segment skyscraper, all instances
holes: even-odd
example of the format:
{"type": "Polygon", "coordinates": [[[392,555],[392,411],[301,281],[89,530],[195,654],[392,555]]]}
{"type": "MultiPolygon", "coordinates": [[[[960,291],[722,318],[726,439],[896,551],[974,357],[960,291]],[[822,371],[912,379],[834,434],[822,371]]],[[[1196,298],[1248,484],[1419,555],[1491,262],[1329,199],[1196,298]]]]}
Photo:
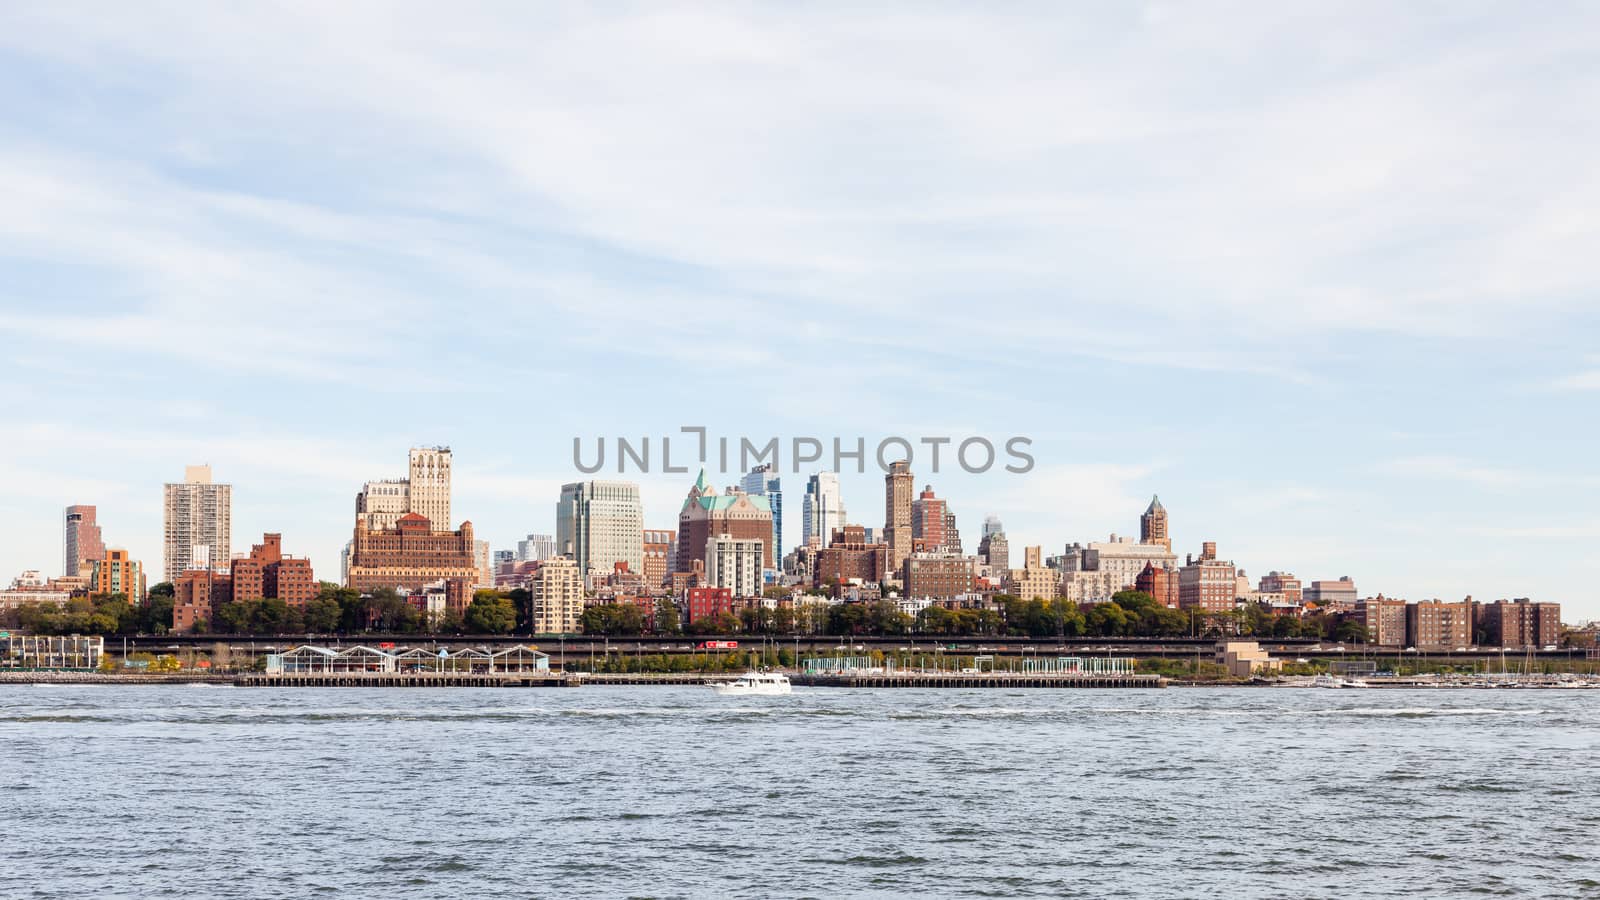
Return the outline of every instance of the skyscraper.
{"type": "Polygon", "coordinates": [[[66,507],[64,525],[64,548],[62,574],[66,577],[79,577],[84,568],[103,558],[105,549],[100,528],[96,520],[96,507],[92,505],[74,505],[66,507]]]}
{"type": "Polygon", "coordinates": [[[632,573],[643,573],[643,515],[638,483],[618,481],[586,481],[563,485],[557,511],[556,554],[572,557],[577,563],[580,573],[586,577],[592,572],[611,573],[617,562],[625,562],[632,573]]]}
{"type": "Polygon", "coordinates": [[[400,517],[412,513],[424,516],[437,528],[448,528],[451,523],[451,475],[452,451],[447,447],[413,448],[409,451],[408,477],[403,479],[380,479],[366,482],[357,497],[356,511],[362,524],[370,530],[393,529],[400,517]]]}
{"type": "Polygon", "coordinates": [[[837,473],[832,472],[819,472],[810,476],[803,501],[803,526],[802,543],[809,546],[815,540],[817,548],[826,548],[834,531],[844,528],[846,512],[842,502],[837,473]]]}
{"type": "Polygon", "coordinates": [[[529,534],[526,539],[517,543],[516,558],[521,561],[542,561],[556,556],[555,541],[554,536],[547,534],[529,534]]]}
{"type": "Polygon", "coordinates": [[[1159,544],[1170,550],[1172,545],[1169,533],[1167,512],[1161,504],[1157,496],[1153,496],[1150,505],[1141,517],[1141,544],[1159,544]]]}
{"type": "Polygon", "coordinates": [[[889,546],[891,570],[898,571],[911,551],[912,533],[913,476],[910,470],[908,461],[895,461],[885,477],[886,519],[884,541],[889,546]]]}
{"type": "Polygon", "coordinates": [[[226,568],[231,561],[231,485],[213,483],[211,466],[186,466],[184,482],[164,485],[164,581],[175,582],[183,572],[192,568],[226,568]]]}
{"type": "Polygon", "coordinates": [[[924,489],[912,503],[911,518],[911,537],[922,539],[927,550],[932,551],[942,551],[945,547],[946,536],[945,532],[947,508],[945,500],[936,497],[931,485],[925,485],[924,489]]]}
{"type": "Polygon", "coordinates": [[[740,487],[748,494],[766,496],[771,510],[773,522],[773,534],[769,546],[772,551],[771,555],[775,562],[781,561],[783,553],[782,498],[781,480],[774,464],[765,464],[752,470],[744,476],[740,487]]]}
{"type": "Polygon", "coordinates": [[[1003,524],[999,517],[991,514],[985,517],[982,529],[981,537],[987,537],[993,534],[1004,533],[1004,529],[1003,524]]]}
{"type": "Polygon", "coordinates": [[[424,516],[441,528],[448,528],[451,523],[451,470],[452,454],[450,448],[449,447],[411,448],[409,455],[409,500],[408,511],[424,516]]]}

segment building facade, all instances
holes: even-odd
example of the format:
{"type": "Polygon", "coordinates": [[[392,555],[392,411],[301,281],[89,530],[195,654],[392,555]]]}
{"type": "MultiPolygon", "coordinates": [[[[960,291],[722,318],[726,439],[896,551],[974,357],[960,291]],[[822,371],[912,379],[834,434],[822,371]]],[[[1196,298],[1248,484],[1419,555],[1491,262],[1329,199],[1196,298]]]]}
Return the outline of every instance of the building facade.
{"type": "Polygon", "coordinates": [[[1006,591],[1024,600],[1042,599],[1051,600],[1058,596],[1061,580],[1061,573],[1042,564],[1042,548],[1038,546],[1024,547],[1024,566],[1020,569],[1010,570],[1006,584],[1006,591]]]}
{"type": "Polygon", "coordinates": [[[529,578],[530,605],[530,621],[532,632],[539,634],[561,634],[576,633],[580,630],[584,599],[583,574],[575,560],[557,557],[545,561],[529,578]]]}
{"type": "Polygon", "coordinates": [[[713,536],[725,534],[741,540],[760,540],[763,545],[763,569],[774,569],[776,562],[772,545],[772,515],[767,496],[747,494],[737,489],[722,495],[708,483],[703,469],[680,509],[678,536],[678,550],[675,572],[687,572],[695,560],[704,561],[709,542],[713,536]]]}
{"type": "Polygon", "coordinates": [[[764,544],[761,540],[735,538],[726,534],[713,536],[708,542],[705,563],[705,573],[708,586],[731,589],[735,597],[745,598],[761,596],[764,544]]]}
{"type": "Polygon", "coordinates": [[[1451,650],[1472,645],[1472,613],[1470,600],[1454,602],[1432,600],[1413,603],[1406,607],[1406,632],[1408,645],[1423,650],[1451,650]]]}
{"type": "Polygon", "coordinates": [[[414,512],[400,518],[393,529],[370,530],[357,522],[353,539],[347,586],[360,591],[387,588],[419,590],[426,585],[443,579],[462,578],[476,583],[479,577],[472,524],[466,521],[456,531],[435,531],[427,518],[414,512]]]}
{"type": "Polygon", "coordinates": [[[927,553],[914,553],[908,557],[903,567],[903,595],[909,598],[929,598],[937,600],[948,600],[971,592],[974,588],[975,570],[974,559],[956,553],[931,552],[927,553]]]}
{"type": "Polygon", "coordinates": [[[1187,557],[1185,566],[1179,569],[1179,608],[1216,612],[1228,611],[1234,609],[1237,592],[1237,584],[1235,568],[1232,562],[1218,559],[1215,542],[1205,542],[1199,558],[1187,557]]]}
{"type": "Polygon", "coordinates": [[[743,477],[741,488],[748,494],[766,497],[771,512],[772,522],[772,535],[768,546],[771,552],[766,555],[773,561],[768,567],[774,566],[783,558],[783,493],[777,467],[773,464],[766,464],[752,470],[743,477]]]}
{"type": "Polygon", "coordinates": [[[1168,514],[1160,502],[1158,496],[1153,496],[1151,502],[1141,517],[1141,530],[1140,543],[1150,545],[1163,545],[1170,553],[1172,545],[1169,529],[1168,514]]]}
{"type": "Polygon", "coordinates": [[[1271,571],[1260,579],[1258,589],[1261,594],[1281,594],[1286,604],[1298,607],[1303,601],[1303,586],[1302,581],[1291,573],[1275,571],[1271,571]]]}
{"type": "Polygon", "coordinates": [[[870,542],[865,529],[858,525],[848,525],[833,532],[826,548],[817,551],[812,566],[812,584],[819,587],[835,582],[845,585],[856,579],[865,584],[879,584],[887,578],[889,563],[889,549],[886,544],[870,542]]]}
{"type": "Polygon", "coordinates": [[[554,535],[544,534],[529,534],[525,539],[517,542],[516,559],[526,562],[536,562],[551,558],[557,555],[554,535]]]}
{"type": "Polygon", "coordinates": [[[132,559],[127,549],[108,548],[93,566],[89,591],[92,595],[103,596],[114,594],[123,594],[131,605],[137,606],[144,601],[146,593],[146,577],[141,562],[132,559]]]}
{"type": "Polygon", "coordinates": [[[1302,589],[1302,596],[1304,604],[1339,609],[1352,609],[1357,601],[1357,587],[1349,576],[1344,576],[1336,581],[1313,581],[1302,589]]]}
{"type": "Polygon", "coordinates": [[[1149,565],[1165,569],[1176,569],[1176,556],[1164,544],[1139,541],[1113,534],[1107,542],[1076,543],[1067,545],[1060,561],[1064,593],[1076,602],[1106,602],[1117,592],[1135,588],[1139,575],[1149,565]]]}
{"type": "Polygon", "coordinates": [[[556,554],[573,558],[585,576],[596,573],[603,577],[613,571],[616,563],[625,562],[631,572],[643,572],[643,515],[639,487],[636,483],[621,481],[586,481],[563,485],[557,507],[556,554]]]}
{"type": "Polygon", "coordinates": [[[676,538],[675,532],[667,530],[645,530],[642,535],[642,575],[646,586],[652,589],[660,588],[665,582],[672,569],[675,558],[674,546],[676,538]]]}
{"type": "Polygon", "coordinates": [[[173,582],[185,571],[195,568],[225,568],[231,559],[231,485],[214,483],[210,465],[186,466],[184,482],[164,485],[164,581],[173,582]]]}
{"type": "Polygon", "coordinates": [[[92,569],[95,562],[103,558],[105,549],[100,527],[96,520],[97,511],[94,505],[74,505],[66,507],[64,517],[63,562],[62,576],[75,577],[83,575],[86,569],[92,569]]]}
{"type": "Polygon", "coordinates": [[[1406,604],[1403,600],[1380,597],[1363,599],[1355,604],[1355,621],[1363,626],[1366,632],[1366,643],[1395,648],[1406,646],[1407,634],[1407,615],[1406,604]]]}
{"type": "Polygon", "coordinates": [[[912,505],[914,497],[913,475],[908,461],[897,461],[891,464],[889,471],[885,476],[885,517],[884,542],[889,546],[891,570],[898,571],[906,558],[912,551],[912,505]]]}
{"type": "MultiPolygon", "coordinates": [[[[230,599],[237,601],[266,598],[282,599],[292,607],[301,608],[317,596],[319,586],[309,560],[282,554],[282,534],[268,533],[263,536],[263,543],[253,545],[249,555],[232,561],[229,580],[231,584],[230,599]]],[[[188,577],[196,569],[183,574],[188,577]]]]}
{"type": "Polygon", "coordinates": [[[1525,599],[1501,600],[1490,603],[1474,603],[1474,635],[1477,643],[1510,648],[1535,648],[1560,645],[1562,630],[1559,603],[1535,602],[1525,599]]]}
{"type": "Polygon", "coordinates": [[[803,503],[803,516],[802,543],[807,546],[814,546],[818,549],[824,548],[835,532],[846,527],[846,512],[842,501],[837,472],[821,472],[810,475],[803,503]]]}

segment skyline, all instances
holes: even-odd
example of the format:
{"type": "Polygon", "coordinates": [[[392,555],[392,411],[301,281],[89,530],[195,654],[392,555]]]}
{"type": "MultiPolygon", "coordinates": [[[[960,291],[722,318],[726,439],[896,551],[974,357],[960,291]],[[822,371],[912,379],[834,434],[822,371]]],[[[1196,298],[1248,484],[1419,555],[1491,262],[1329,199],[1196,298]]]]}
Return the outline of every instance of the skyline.
{"type": "MultiPolygon", "coordinates": [[[[1600,531],[1600,352],[1593,143],[1600,130],[1585,63],[1598,13],[1575,3],[1539,9],[1365,7],[1361,16],[1287,7],[1219,17],[1200,7],[852,12],[777,8],[531,11],[467,5],[389,17],[345,9],[249,10],[16,7],[0,10],[0,329],[11,352],[1,379],[0,578],[59,565],[62,509],[95,503],[107,538],[159,571],[161,485],[204,462],[234,488],[235,539],[277,531],[322,572],[335,572],[361,482],[395,475],[398,449],[442,442],[456,449],[455,509],[497,548],[552,526],[560,484],[585,479],[569,463],[573,436],[673,434],[685,418],[723,434],[1029,434],[1038,465],[1028,476],[915,473],[957,512],[971,552],[982,516],[1000,515],[1016,548],[1133,534],[1146,499],[1161,494],[1181,552],[1210,539],[1254,577],[1285,568],[1307,579],[1352,576],[1366,595],[1552,599],[1574,620],[1600,617],[1600,592],[1586,570],[1600,531]]],[[[691,476],[640,478],[647,528],[670,528],[691,476]]],[[[840,489],[852,521],[878,526],[879,478],[843,474],[840,489]]],[[[785,472],[786,547],[795,543],[804,478],[785,472]]]]}

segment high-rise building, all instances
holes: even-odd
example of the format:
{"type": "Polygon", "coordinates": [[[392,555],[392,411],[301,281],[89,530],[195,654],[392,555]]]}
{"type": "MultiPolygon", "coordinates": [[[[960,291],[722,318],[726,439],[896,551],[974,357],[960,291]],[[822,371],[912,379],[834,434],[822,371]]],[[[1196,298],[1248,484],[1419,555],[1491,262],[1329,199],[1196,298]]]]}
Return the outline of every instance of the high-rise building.
{"type": "Polygon", "coordinates": [[[557,557],[545,561],[529,578],[531,631],[536,634],[565,634],[579,632],[584,600],[584,576],[576,561],[565,557],[557,557]]]}
{"type": "Polygon", "coordinates": [[[1141,517],[1141,536],[1140,543],[1149,545],[1160,544],[1170,551],[1172,546],[1168,524],[1168,514],[1160,502],[1158,497],[1153,495],[1151,502],[1141,517]]]}
{"type": "Polygon", "coordinates": [[[1196,608],[1210,612],[1230,611],[1234,608],[1237,591],[1235,564],[1217,558],[1215,542],[1204,542],[1201,556],[1197,559],[1191,555],[1186,558],[1186,565],[1179,570],[1179,582],[1180,606],[1184,609],[1196,608]]]}
{"type": "Polygon", "coordinates": [[[1176,557],[1164,544],[1136,542],[1129,538],[1113,534],[1107,542],[1074,543],[1067,545],[1060,561],[1064,593],[1067,598],[1077,602],[1106,602],[1120,591],[1135,587],[1139,575],[1149,563],[1161,568],[1176,569],[1176,557]]]}
{"type": "Polygon", "coordinates": [[[741,487],[747,494],[767,497],[772,517],[772,536],[769,542],[770,557],[775,562],[781,560],[783,553],[782,501],[783,497],[780,478],[776,466],[772,464],[765,464],[752,470],[743,477],[741,487]]]}
{"type": "Polygon", "coordinates": [[[402,588],[415,591],[442,579],[461,578],[475,584],[480,577],[472,524],[465,521],[457,531],[435,531],[430,521],[420,514],[408,513],[397,521],[394,528],[371,530],[358,520],[355,527],[346,585],[361,592],[379,588],[402,588]]]}
{"type": "Polygon", "coordinates": [[[96,520],[96,507],[92,505],[75,505],[66,507],[64,522],[64,545],[62,574],[65,578],[82,576],[86,567],[92,568],[95,562],[103,558],[105,549],[100,528],[96,520]]]}
{"type": "Polygon", "coordinates": [[[958,529],[955,515],[947,505],[945,514],[943,552],[959,555],[964,555],[962,540],[958,529]]]}
{"type": "Polygon", "coordinates": [[[771,507],[766,496],[748,494],[738,489],[722,495],[708,483],[703,470],[690,490],[680,511],[676,572],[687,572],[695,560],[704,561],[709,541],[713,535],[726,534],[734,538],[760,540],[763,544],[763,569],[773,569],[778,559],[773,555],[771,507]]]}
{"type": "Polygon", "coordinates": [[[424,516],[439,527],[449,527],[451,511],[451,474],[452,452],[448,447],[411,448],[408,460],[408,477],[403,479],[383,479],[366,482],[357,497],[356,511],[361,522],[371,531],[392,530],[403,515],[413,513],[424,516]]]}
{"type": "Polygon", "coordinates": [[[143,602],[146,592],[146,579],[142,564],[132,559],[127,549],[107,548],[93,566],[89,591],[94,595],[123,594],[131,605],[138,605],[143,602]]]}
{"type": "Polygon", "coordinates": [[[164,485],[164,581],[174,582],[184,571],[195,568],[226,568],[231,560],[231,485],[214,483],[210,465],[186,466],[184,482],[164,485]]]}
{"type": "Polygon", "coordinates": [[[706,579],[710,587],[730,588],[736,598],[760,597],[765,543],[757,539],[739,539],[726,534],[719,534],[710,538],[707,544],[705,563],[706,579]]]}
{"type": "Polygon", "coordinates": [[[985,517],[982,528],[981,537],[987,537],[994,534],[1000,533],[1004,533],[1005,529],[1001,520],[998,516],[990,514],[985,517]]]}
{"type": "Polygon", "coordinates": [[[643,549],[642,575],[646,586],[651,589],[660,588],[671,572],[675,559],[675,549],[676,533],[669,530],[645,530],[642,535],[643,549]]]}
{"type": "Polygon", "coordinates": [[[643,569],[643,514],[638,483],[619,481],[588,481],[564,484],[557,506],[556,555],[571,557],[578,564],[580,575],[587,579],[594,572],[602,576],[610,574],[618,562],[626,563],[630,572],[641,573],[643,569]]]}
{"type": "Polygon", "coordinates": [[[814,545],[819,549],[824,548],[835,531],[845,527],[846,512],[842,502],[837,473],[832,472],[818,472],[809,477],[803,504],[803,524],[802,543],[808,546],[814,545]]]}
{"type": "Polygon", "coordinates": [[[921,539],[925,547],[934,552],[942,552],[945,546],[946,502],[936,497],[931,485],[926,485],[911,505],[911,534],[913,538],[921,539]]]}
{"type": "Polygon", "coordinates": [[[479,574],[473,587],[479,589],[493,589],[495,581],[490,542],[481,540],[474,540],[474,559],[479,574]]]}
{"type": "Polygon", "coordinates": [[[898,571],[911,551],[913,535],[912,531],[913,475],[908,461],[903,460],[892,463],[885,477],[885,500],[886,518],[884,539],[889,548],[891,569],[898,571]]]}
{"type": "Polygon", "coordinates": [[[517,542],[516,560],[527,562],[540,561],[557,556],[555,539],[553,535],[545,534],[528,534],[525,540],[517,542]]]}
{"type": "Polygon", "coordinates": [[[1003,576],[1009,568],[1009,547],[1007,538],[1003,530],[989,531],[990,522],[998,526],[1000,521],[992,516],[985,523],[985,532],[979,544],[978,555],[982,560],[995,574],[1003,576]]]}
{"type": "Polygon", "coordinates": [[[451,471],[452,453],[449,447],[412,448],[409,453],[409,512],[418,514],[447,528],[451,520],[451,471]]]}

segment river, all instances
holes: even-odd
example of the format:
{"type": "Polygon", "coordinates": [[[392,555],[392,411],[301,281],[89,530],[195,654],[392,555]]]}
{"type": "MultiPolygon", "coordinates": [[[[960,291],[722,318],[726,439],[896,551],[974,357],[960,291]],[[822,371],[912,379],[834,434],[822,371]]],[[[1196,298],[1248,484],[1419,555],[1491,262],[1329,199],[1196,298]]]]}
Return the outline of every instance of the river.
{"type": "Polygon", "coordinates": [[[1555,897],[1600,896],[1600,760],[1600,690],[803,690],[781,698],[718,698],[705,688],[591,687],[541,690],[3,686],[0,701],[0,898],[151,897],[171,892],[203,897],[774,897],[1027,896],[1360,897],[1488,895],[1555,897]]]}

